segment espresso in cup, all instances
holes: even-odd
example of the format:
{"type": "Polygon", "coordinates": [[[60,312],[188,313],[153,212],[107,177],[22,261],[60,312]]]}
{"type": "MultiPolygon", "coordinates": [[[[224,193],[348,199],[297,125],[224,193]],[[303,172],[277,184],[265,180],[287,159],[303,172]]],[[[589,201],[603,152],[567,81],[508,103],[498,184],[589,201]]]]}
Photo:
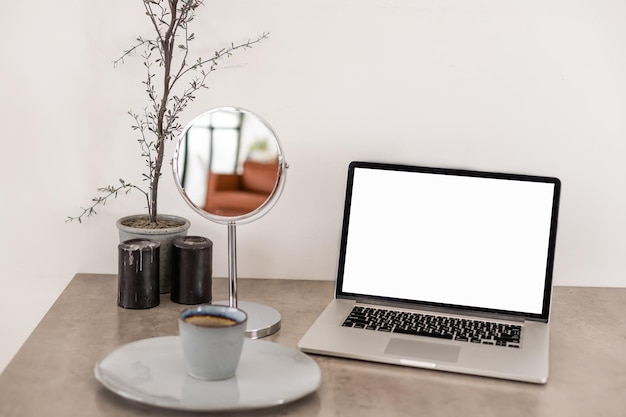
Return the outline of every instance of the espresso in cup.
{"type": "Polygon", "coordinates": [[[196,315],[189,315],[183,320],[187,323],[205,327],[224,327],[236,325],[237,321],[233,319],[227,317],[211,315],[203,314],[196,315]]]}
{"type": "Polygon", "coordinates": [[[194,378],[206,380],[221,380],[233,377],[237,368],[243,347],[247,322],[247,315],[243,310],[233,307],[206,304],[186,309],[181,312],[178,320],[180,336],[187,373],[194,378]]]}

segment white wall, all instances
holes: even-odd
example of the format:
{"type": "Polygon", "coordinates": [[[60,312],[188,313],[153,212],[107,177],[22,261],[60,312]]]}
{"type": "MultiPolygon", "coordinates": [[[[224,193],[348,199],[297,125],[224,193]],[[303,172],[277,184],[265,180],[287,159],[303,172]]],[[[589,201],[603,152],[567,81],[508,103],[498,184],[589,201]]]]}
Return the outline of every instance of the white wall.
{"type": "MultiPolygon", "coordinates": [[[[557,285],[626,286],[626,220],[626,3],[621,0],[528,1],[498,0],[323,0],[304,2],[281,0],[208,0],[195,23],[196,46],[211,50],[270,31],[271,38],[249,51],[234,56],[210,79],[210,87],[186,113],[184,123],[202,110],[227,104],[250,109],[268,120],[282,140],[290,167],[284,196],[271,213],[258,222],[238,228],[240,276],[330,280],[334,278],[346,167],[348,161],[358,159],[560,176],[564,183],[555,275],[557,285]]],[[[81,224],[63,222],[94,196],[95,188],[123,179],[139,181],[142,162],[126,110],[140,110],[146,103],[140,82],[143,74],[138,58],[114,69],[110,62],[148,28],[140,0],[38,1],[5,3],[0,19],[0,125],[2,129],[2,185],[0,267],[0,371],[76,272],[116,273],[117,235],[113,221],[123,215],[142,211],[144,204],[140,195],[119,198],[100,210],[100,215],[81,224]]],[[[192,222],[192,232],[215,240],[215,275],[226,275],[226,227],[212,224],[196,215],[177,194],[170,173],[166,171],[161,192],[161,212],[187,216],[192,222]]]]}

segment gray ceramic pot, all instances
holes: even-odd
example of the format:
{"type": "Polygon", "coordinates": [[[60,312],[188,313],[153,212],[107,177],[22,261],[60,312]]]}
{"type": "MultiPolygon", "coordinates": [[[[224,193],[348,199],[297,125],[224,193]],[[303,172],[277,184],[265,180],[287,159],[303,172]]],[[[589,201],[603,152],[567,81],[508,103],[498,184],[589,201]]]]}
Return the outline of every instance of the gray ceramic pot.
{"type": "Polygon", "coordinates": [[[171,286],[171,254],[172,243],[175,238],[182,236],[186,236],[190,225],[190,221],[182,217],[169,215],[157,215],[157,221],[162,219],[175,221],[181,225],[162,228],[146,228],[130,226],[123,224],[133,219],[142,218],[146,218],[147,215],[131,215],[118,219],[116,225],[119,231],[120,243],[130,239],[146,239],[156,241],[160,243],[160,256],[159,279],[160,293],[166,293],[170,292],[171,286]]]}

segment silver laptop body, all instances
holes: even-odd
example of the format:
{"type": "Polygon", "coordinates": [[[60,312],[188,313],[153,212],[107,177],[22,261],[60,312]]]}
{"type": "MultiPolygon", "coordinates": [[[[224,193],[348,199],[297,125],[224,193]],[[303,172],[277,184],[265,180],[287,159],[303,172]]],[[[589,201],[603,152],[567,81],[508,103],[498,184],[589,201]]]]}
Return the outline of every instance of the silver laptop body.
{"type": "Polygon", "coordinates": [[[558,178],[364,162],[352,162],[349,166],[335,297],[298,343],[299,349],[311,353],[545,384],[549,373],[549,318],[560,189],[558,178]],[[476,335],[475,326],[488,326],[487,334],[476,335]],[[395,316],[392,322],[382,324],[376,320],[389,315],[395,316]],[[455,324],[452,328],[434,326],[442,322],[455,324]],[[437,320],[423,324],[422,319],[437,316],[437,320]],[[406,317],[421,317],[418,325],[406,317]],[[507,329],[500,335],[497,329],[507,329]]]}

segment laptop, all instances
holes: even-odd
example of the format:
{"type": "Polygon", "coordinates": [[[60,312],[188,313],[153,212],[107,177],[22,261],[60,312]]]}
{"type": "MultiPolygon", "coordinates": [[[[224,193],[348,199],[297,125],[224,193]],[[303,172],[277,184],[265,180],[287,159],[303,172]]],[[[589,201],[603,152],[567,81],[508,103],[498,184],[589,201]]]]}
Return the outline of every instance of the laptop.
{"type": "Polygon", "coordinates": [[[559,178],[366,162],[349,163],[337,277],[334,298],[297,344],[303,352],[543,384],[547,382],[549,373],[549,320],[560,189],[559,178]]]}

